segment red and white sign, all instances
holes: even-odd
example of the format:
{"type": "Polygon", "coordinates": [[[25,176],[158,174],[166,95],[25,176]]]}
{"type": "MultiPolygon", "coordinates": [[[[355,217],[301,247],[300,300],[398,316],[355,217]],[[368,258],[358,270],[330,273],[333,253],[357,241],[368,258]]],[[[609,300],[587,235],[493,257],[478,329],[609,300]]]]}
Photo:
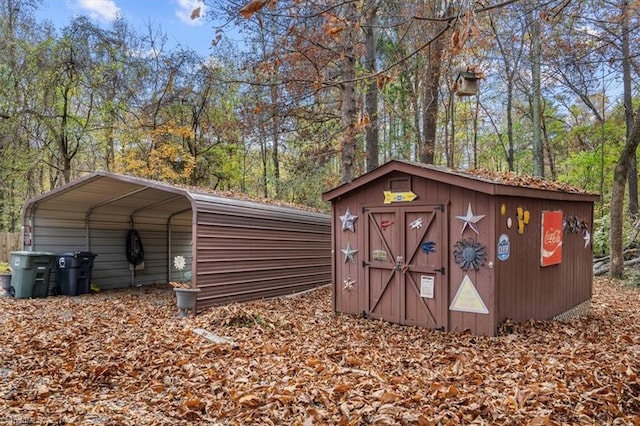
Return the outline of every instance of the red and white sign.
{"type": "Polygon", "coordinates": [[[562,211],[542,211],[541,254],[541,265],[542,267],[558,264],[562,263],[562,248],[563,226],[563,215],[562,211]]]}

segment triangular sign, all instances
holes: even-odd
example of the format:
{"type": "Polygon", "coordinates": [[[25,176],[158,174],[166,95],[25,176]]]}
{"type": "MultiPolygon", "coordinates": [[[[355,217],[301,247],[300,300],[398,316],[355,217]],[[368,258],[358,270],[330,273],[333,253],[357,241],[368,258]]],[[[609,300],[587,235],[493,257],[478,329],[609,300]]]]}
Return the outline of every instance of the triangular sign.
{"type": "Polygon", "coordinates": [[[486,306],[468,275],[465,276],[449,308],[450,310],[484,314],[488,314],[489,312],[486,306]]]}

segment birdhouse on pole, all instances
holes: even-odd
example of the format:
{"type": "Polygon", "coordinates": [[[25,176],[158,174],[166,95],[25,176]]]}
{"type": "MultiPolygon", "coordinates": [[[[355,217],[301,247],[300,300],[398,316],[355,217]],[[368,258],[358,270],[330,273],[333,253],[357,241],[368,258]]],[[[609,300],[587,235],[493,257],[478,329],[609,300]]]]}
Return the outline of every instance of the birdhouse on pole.
{"type": "Polygon", "coordinates": [[[454,86],[454,90],[457,95],[461,97],[464,96],[472,96],[476,94],[478,90],[478,81],[480,77],[474,70],[467,68],[467,70],[459,72],[454,86]]]}

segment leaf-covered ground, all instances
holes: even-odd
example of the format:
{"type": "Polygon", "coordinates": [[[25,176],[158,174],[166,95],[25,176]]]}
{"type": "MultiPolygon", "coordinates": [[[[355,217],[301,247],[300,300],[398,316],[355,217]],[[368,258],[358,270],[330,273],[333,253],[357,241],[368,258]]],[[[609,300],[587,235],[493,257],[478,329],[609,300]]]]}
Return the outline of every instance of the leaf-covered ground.
{"type": "Polygon", "coordinates": [[[176,319],[175,296],[169,287],[135,289],[80,296],[25,300],[0,298],[0,424],[155,425],[194,424],[362,425],[373,424],[484,424],[491,425],[640,424],[640,290],[600,279],[595,282],[592,310],[588,316],[567,322],[535,322],[511,327],[512,333],[493,338],[459,334],[450,334],[346,316],[332,316],[329,287],[300,296],[210,309],[194,318],[176,319]],[[199,327],[234,341],[236,345],[212,342],[192,331],[199,327]]]}

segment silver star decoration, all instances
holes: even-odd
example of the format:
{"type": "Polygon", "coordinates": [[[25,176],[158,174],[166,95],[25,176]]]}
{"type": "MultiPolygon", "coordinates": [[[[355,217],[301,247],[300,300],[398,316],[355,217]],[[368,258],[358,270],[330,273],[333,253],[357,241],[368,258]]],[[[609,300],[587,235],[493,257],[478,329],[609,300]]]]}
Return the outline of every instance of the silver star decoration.
{"type": "Polygon", "coordinates": [[[484,215],[473,215],[471,204],[469,203],[467,212],[465,216],[455,216],[464,222],[461,232],[461,236],[463,233],[468,225],[475,233],[479,235],[479,233],[476,223],[486,216],[484,215]]]}
{"type": "Polygon", "coordinates": [[[358,216],[352,215],[349,208],[347,208],[346,212],[344,215],[340,216],[340,220],[342,221],[342,231],[349,230],[353,232],[355,232],[354,222],[357,220],[358,216]]]}
{"type": "Polygon", "coordinates": [[[357,282],[349,277],[347,279],[343,281],[345,285],[343,289],[344,290],[352,291],[354,288],[354,284],[357,282]]]}
{"type": "Polygon", "coordinates": [[[355,260],[354,256],[358,251],[351,248],[350,242],[347,243],[347,247],[346,249],[342,249],[341,251],[344,255],[344,261],[345,263],[349,261],[350,261],[355,264],[355,260]]]}

